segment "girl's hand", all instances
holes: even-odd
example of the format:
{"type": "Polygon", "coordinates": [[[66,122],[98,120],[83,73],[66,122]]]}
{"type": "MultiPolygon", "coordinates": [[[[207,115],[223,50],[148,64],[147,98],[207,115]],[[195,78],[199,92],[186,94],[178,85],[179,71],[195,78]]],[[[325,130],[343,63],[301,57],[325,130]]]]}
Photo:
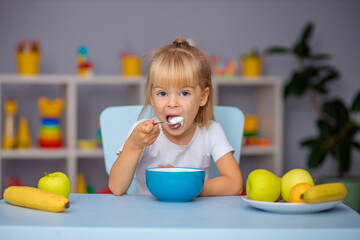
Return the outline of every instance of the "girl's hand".
{"type": "Polygon", "coordinates": [[[166,166],[160,165],[157,166],[159,167],[174,167],[174,166],[170,164],[166,164],[166,166]]]}
{"type": "Polygon", "coordinates": [[[132,146],[138,149],[142,149],[147,146],[153,144],[159,135],[160,134],[160,130],[158,125],[154,125],[154,120],[148,120],[143,122],[142,122],[137,125],[131,134],[129,138],[132,144],[132,146]]]}

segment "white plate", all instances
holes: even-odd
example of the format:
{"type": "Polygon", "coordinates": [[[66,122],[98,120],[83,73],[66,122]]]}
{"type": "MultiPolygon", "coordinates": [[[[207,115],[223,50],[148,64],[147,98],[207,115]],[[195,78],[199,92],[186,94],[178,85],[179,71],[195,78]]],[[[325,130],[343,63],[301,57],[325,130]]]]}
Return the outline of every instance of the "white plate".
{"type": "Polygon", "coordinates": [[[327,210],[332,208],[342,202],[342,201],[329,202],[323,203],[317,203],[313,204],[307,203],[299,203],[277,202],[268,202],[251,200],[246,197],[248,196],[243,196],[242,199],[251,206],[255,208],[267,211],[281,213],[309,213],[327,210]]]}

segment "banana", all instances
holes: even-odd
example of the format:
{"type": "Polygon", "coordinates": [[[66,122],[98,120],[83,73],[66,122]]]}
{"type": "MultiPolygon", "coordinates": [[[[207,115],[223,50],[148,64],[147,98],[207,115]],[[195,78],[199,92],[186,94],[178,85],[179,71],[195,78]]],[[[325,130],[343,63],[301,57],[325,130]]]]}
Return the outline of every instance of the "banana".
{"type": "Polygon", "coordinates": [[[5,189],[3,197],[8,203],[19,206],[24,207],[47,211],[54,212],[60,212],[69,207],[69,201],[65,196],[55,193],[37,188],[25,186],[12,186],[5,189]]]}
{"type": "Polygon", "coordinates": [[[310,203],[319,203],[337,201],[344,199],[347,194],[347,190],[343,183],[329,183],[327,184],[322,184],[316,185],[304,192],[301,197],[305,202],[310,203]]]}

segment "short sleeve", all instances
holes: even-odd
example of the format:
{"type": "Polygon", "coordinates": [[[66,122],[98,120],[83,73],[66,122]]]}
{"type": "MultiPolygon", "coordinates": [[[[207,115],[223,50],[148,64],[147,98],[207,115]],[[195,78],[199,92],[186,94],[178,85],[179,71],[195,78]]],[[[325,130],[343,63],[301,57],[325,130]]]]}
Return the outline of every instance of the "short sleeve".
{"type": "Polygon", "coordinates": [[[229,152],[234,152],[234,149],[230,144],[222,127],[219,122],[212,121],[209,130],[208,140],[210,153],[215,162],[220,158],[229,152]]]}

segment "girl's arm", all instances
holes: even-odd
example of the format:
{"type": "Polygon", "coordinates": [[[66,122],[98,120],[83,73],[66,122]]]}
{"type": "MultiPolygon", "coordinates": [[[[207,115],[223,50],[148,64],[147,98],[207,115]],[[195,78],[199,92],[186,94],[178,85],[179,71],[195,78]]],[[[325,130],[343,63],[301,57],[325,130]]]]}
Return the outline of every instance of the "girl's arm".
{"type": "Polygon", "coordinates": [[[119,156],[113,165],[110,172],[109,177],[109,182],[108,184],[110,189],[114,195],[121,195],[125,193],[130,186],[134,176],[136,168],[143,150],[147,146],[151,145],[155,141],[158,136],[160,132],[158,125],[154,125],[154,120],[148,120],[138,124],[130,135],[127,139],[119,156]]]}
{"type": "Polygon", "coordinates": [[[203,189],[199,196],[207,196],[236,195],[240,195],[242,191],[243,187],[243,181],[241,172],[239,166],[231,152],[229,152],[216,161],[216,165],[220,175],[219,177],[209,179],[205,181],[203,189]]]}

